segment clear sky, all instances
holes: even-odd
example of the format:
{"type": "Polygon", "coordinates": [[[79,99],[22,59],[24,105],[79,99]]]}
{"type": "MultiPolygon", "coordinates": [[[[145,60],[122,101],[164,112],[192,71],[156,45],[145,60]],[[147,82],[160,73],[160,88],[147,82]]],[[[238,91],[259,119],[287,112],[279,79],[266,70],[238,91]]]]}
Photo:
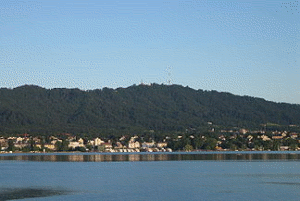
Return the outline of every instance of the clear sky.
{"type": "Polygon", "coordinates": [[[190,87],[195,89],[214,90],[258,97],[277,102],[300,103],[300,6],[298,1],[261,0],[252,1],[242,0],[226,0],[222,1],[210,0],[133,0],[57,1],[53,0],[31,1],[0,0],[0,87],[11,88],[26,84],[33,84],[48,88],[77,88],[85,90],[107,87],[111,88],[124,87],[142,83],[172,83],[190,87]]]}

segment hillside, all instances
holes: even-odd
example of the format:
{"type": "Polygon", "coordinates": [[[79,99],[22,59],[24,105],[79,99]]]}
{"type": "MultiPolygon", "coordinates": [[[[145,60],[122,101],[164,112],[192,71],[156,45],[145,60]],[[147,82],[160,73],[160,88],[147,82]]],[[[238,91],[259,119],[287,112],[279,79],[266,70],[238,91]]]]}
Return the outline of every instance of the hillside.
{"type": "Polygon", "coordinates": [[[207,122],[211,122],[215,125],[226,127],[260,128],[261,124],[271,123],[283,125],[300,125],[300,105],[283,103],[275,103],[259,98],[240,96],[222,92],[197,90],[177,85],[166,85],[152,84],[151,86],[145,85],[134,85],[127,88],[110,89],[106,88],[87,91],[76,89],[45,89],[37,86],[27,85],[12,89],[0,88],[0,134],[30,133],[34,134],[71,133],[86,133],[92,135],[99,133],[110,134],[117,134],[137,132],[148,130],[166,132],[183,131],[187,128],[199,128],[207,126],[207,122]]]}

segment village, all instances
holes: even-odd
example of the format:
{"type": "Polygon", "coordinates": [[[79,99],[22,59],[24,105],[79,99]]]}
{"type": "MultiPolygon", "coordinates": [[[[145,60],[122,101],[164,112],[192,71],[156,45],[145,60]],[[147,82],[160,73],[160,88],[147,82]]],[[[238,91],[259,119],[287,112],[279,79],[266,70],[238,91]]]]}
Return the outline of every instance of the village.
{"type": "Polygon", "coordinates": [[[67,133],[57,136],[51,136],[47,137],[41,136],[31,136],[28,134],[23,134],[7,137],[0,137],[0,149],[1,153],[6,153],[29,152],[33,153],[54,152],[109,152],[113,153],[148,152],[199,151],[277,151],[300,150],[300,134],[296,132],[282,131],[250,131],[246,129],[235,130],[229,129],[216,132],[214,130],[201,134],[189,131],[168,136],[165,136],[159,140],[150,139],[146,140],[138,135],[125,135],[119,138],[111,139],[97,137],[88,139],[87,138],[75,136],[67,133]]]}
{"type": "Polygon", "coordinates": [[[73,151],[86,152],[90,151],[97,152],[157,152],[172,152],[171,148],[167,148],[167,142],[161,142],[155,143],[154,141],[150,142],[145,142],[141,143],[135,140],[139,137],[135,136],[131,137],[125,142],[126,137],[121,137],[118,142],[112,143],[110,140],[106,141],[102,140],[98,137],[91,140],[86,140],[82,138],[78,138],[69,134],[64,134],[68,136],[66,139],[61,139],[57,137],[53,136],[49,136],[49,143],[45,143],[44,137],[32,137],[27,134],[23,134],[23,136],[5,138],[0,136],[0,143],[1,153],[24,152],[31,152],[35,153],[42,152],[52,152],[73,151]]]}

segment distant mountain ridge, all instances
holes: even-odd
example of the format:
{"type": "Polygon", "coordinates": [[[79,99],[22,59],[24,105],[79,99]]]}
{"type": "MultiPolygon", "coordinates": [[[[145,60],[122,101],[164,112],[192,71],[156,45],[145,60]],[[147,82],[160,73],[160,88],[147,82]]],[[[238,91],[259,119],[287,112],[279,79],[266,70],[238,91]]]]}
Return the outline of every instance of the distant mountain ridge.
{"type": "Polygon", "coordinates": [[[46,89],[32,85],[25,85],[12,89],[0,88],[0,134],[15,133],[33,133],[48,134],[58,132],[95,134],[98,133],[104,133],[109,134],[129,132],[137,132],[145,130],[152,130],[166,132],[180,131],[189,128],[196,128],[204,126],[209,122],[226,127],[235,127],[256,128],[269,122],[282,125],[300,125],[300,105],[296,104],[278,103],[267,101],[263,99],[246,96],[239,96],[228,93],[213,91],[196,90],[178,85],[168,85],[153,84],[149,85],[135,85],[125,88],[121,88],[113,89],[107,88],[85,91],[77,89],[66,89],[62,88],[46,89]]]}

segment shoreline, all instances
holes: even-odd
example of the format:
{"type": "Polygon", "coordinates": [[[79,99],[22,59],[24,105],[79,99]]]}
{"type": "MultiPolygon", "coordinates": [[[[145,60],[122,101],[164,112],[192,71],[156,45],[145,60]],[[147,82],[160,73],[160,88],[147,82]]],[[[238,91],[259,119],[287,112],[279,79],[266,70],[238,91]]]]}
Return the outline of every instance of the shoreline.
{"type": "Polygon", "coordinates": [[[105,155],[109,154],[120,155],[130,155],[137,154],[142,155],[147,154],[151,155],[151,154],[155,155],[156,154],[193,154],[200,153],[198,154],[205,153],[254,153],[252,152],[259,153],[286,153],[290,152],[295,153],[300,152],[299,150],[280,150],[276,151],[270,150],[234,150],[236,151],[230,150],[197,150],[195,151],[181,151],[165,152],[159,151],[161,152],[82,152],[78,151],[62,152],[0,152],[0,156],[2,154],[8,155],[11,154],[34,155],[36,154],[39,155],[43,154],[48,155],[72,154],[87,155],[97,154],[98,155],[105,155]]]}

